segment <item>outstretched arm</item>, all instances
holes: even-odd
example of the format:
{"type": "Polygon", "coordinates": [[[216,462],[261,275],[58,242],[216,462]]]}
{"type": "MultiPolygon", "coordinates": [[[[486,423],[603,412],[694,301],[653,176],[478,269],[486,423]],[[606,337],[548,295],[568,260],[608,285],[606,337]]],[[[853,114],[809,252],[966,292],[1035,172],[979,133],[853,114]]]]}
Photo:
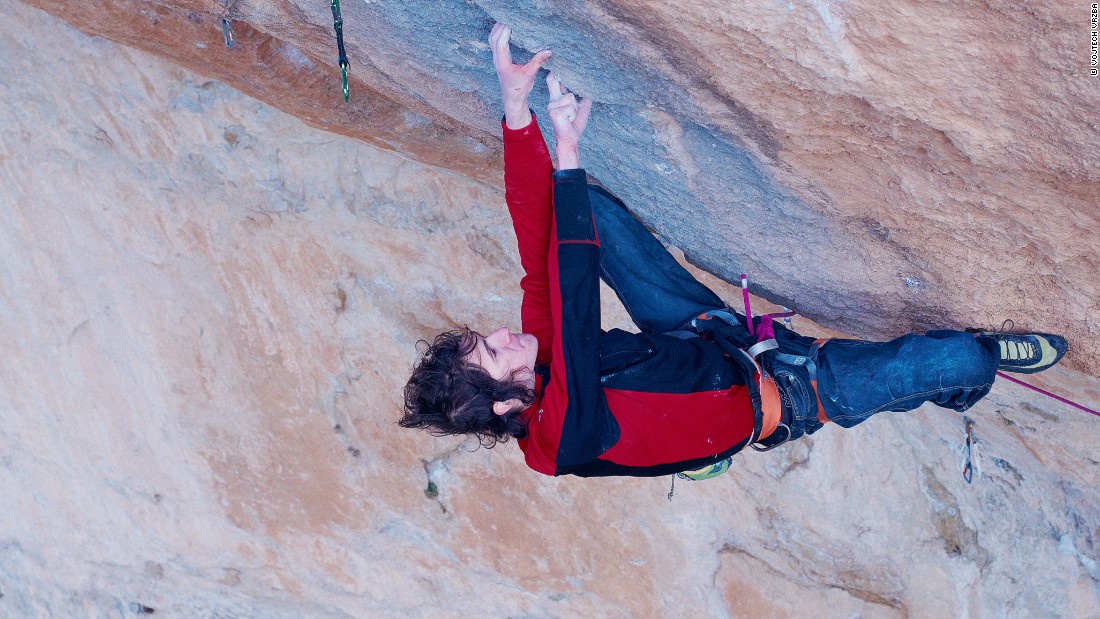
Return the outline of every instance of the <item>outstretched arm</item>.
{"type": "Polygon", "coordinates": [[[521,263],[525,273],[520,283],[523,294],[521,309],[521,331],[534,335],[538,341],[537,364],[549,364],[552,356],[555,334],[551,312],[548,273],[548,256],[553,216],[552,205],[552,167],[550,155],[538,125],[533,119],[528,104],[528,97],[539,69],[551,55],[548,50],[539,53],[526,65],[513,64],[509,47],[511,29],[499,23],[494,26],[489,39],[505,110],[503,124],[504,158],[506,200],[517,238],[521,263]]]}
{"type": "Polygon", "coordinates": [[[551,305],[558,330],[547,395],[565,404],[556,456],[556,473],[561,474],[593,460],[615,444],[620,438],[619,426],[608,408],[600,377],[599,347],[600,335],[599,242],[589,196],[585,170],[580,167],[578,145],[592,108],[589,100],[578,102],[553,72],[546,78],[550,96],[548,111],[556,136],[559,170],[553,174],[554,188],[555,235],[550,248],[550,281],[551,305]]]}

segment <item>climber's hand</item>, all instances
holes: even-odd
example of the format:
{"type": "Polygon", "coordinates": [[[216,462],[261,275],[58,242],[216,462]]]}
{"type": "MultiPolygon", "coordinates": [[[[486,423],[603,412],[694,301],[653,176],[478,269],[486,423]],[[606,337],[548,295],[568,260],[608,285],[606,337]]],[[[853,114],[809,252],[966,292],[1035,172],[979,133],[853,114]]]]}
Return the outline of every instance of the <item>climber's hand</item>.
{"type": "Polygon", "coordinates": [[[510,128],[517,129],[528,125],[531,121],[527,99],[539,70],[552,54],[549,50],[541,50],[525,65],[513,64],[509,44],[512,29],[498,22],[493,28],[489,38],[494,63],[501,89],[505,112],[505,121],[510,128]]]}
{"type": "Polygon", "coordinates": [[[572,167],[579,167],[579,161],[574,162],[573,158],[576,154],[581,136],[587,124],[590,115],[592,103],[590,99],[582,99],[579,104],[574,94],[564,87],[555,73],[551,72],[547,78],[550,100],[547,108],[555,134],[559,161],[559,169],[568,169],[572,167]]]}

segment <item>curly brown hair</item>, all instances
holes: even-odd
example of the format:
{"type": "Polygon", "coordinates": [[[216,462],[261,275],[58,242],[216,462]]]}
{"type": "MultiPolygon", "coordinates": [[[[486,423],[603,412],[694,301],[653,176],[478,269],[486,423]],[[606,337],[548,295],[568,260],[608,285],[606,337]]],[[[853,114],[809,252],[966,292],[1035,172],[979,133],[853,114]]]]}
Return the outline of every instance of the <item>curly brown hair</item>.
{"type": "Polygon", "coordinates": [[[466,357],[476,348],[477,334],[465,326],[438,335],[430,345],[425,339],[417,342],[417,348],[426,347],[404,390],[404,416],[397,422],[401,427],[426,429],[434,436],[457,435],[463,434],[476,436],[482,446],[489,448],[513,438],[524,438],[527,434],[527,425],[520,415],[535,399],[535,392],[517,379],[524,369],[518,370],[504,380],[495,379],[479,366],[467,361],[466,357]],[[493,403],[514,399],[522,401],[520,406],[502,415],[494,414],[493,403]]]}

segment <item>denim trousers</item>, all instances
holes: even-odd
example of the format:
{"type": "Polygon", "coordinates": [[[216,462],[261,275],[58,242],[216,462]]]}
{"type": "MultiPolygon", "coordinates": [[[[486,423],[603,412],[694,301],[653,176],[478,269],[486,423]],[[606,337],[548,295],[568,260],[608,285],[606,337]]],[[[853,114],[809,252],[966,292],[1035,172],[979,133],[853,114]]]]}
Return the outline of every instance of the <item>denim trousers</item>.
{"type": "MultiPolygon", "coordinates": [[[[762,355],[763,367],[775,377],[794,439],[815,432],[824,425],[818,420],[818,396],[828,419],[843,427],[853,427],[879,412],[912,410],[927,402],[961,412],[967,410],[990,391],[999,362],[999,347],[995,340],[960,331],[938,330],[919,335],[911,334],[883,343],[840,338],[830,340],[811,357],[813,338],[802,336],[778,323],[774,325],[779,348],[762,355]],[[816,373],[817,398],[810,381],[816,373]]],[[[589,193],[601,246],[599,275],[616,294],[635,323],[642,332],[661,334],[680,330],[695,317],[712,310],[725,310],[728,306],[717,295],[687,272],[652,234],[606,189],[589,185],[589,193]]],[[[735,314],[743,326],[745,317],[735,314]]]]}

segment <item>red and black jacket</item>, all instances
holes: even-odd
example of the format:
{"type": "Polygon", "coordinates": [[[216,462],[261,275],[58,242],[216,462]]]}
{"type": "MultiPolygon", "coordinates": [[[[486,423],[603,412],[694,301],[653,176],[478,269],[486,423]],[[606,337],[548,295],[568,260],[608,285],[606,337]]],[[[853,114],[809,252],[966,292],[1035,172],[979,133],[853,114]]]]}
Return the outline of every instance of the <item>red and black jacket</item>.
{"type": "Polygon", "coordinates": [[[504,126],[506,199],[516,232],[523,269],[522,330],[538,338],[536,402],[524,412],[529,434],[518,442],[530,467],[545,474],[658,476],[701,467],[721,460],[745,447],[753,433],[754,421],[752,398],[744,369],[729,361],[717,344],[702,338],[684,339],[658,334],[635,334],[616,329],[605,333],[600,330],[599,241],[591,209],[584,169],[553,171],[547,146],[535,120],[526,127],[515,131],[504,126]]]}

